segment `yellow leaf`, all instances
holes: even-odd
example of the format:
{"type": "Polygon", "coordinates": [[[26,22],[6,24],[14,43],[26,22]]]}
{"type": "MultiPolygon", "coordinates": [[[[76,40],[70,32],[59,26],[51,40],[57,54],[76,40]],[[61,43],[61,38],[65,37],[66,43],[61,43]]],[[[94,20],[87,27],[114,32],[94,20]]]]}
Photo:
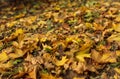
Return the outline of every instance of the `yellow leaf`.
{"type": "Polygon", "coordinates": [[[57,78],[51,75],[46,73],[47,74],[41,73],[41,79],[59,79],[61,78],[57,78]]]}
{"type": "Polygon", "coordinates": [[[90,23],[85,23],[86,27],[91,28],[93,28],[93,25],[90,23]]]}
{"type": "Polygon", "coordinates": [[[36,23],[39,25],[45,25],[46,23],[46,21],[41,21],[40,19],[40,21],[36,23]]]}
{"type": "Polygon", "coordinates": [[[76,53],[76,57],[79,61],[84,62],[85,62],[85,58],[84,60],[85,57],[90,58],[89,50],[91,49],[88,48],[84,50],[76,53]]]}
{"type": "Polygon", "coordinates": [[[42,34],[42,38],[40,40],[41,42],[45,42],[47,39],[47,37],[43,35],[42,34]]]}
{"type": "Polygon", "coordinates": [[[24,31],[21,29],[17,29],[14,34],[16,36],[20,35],[18,34],[23,34],[24,31]]]}
{"type": "Polygon", "coordinates": [[[26,15],[22,13],[20,13],[20,14],[15,16],[14,18],[17,18],[15,19],[23,17],[26,15]]]}
{"type": "Polygon", "coordinates": [[[63,23],[64,21],[64,19],[59,19],[59,23],[63,23]]]}
{"type": "Polygon", "coordinates": [[[49,12],[44,15],[48,18],[51,18],[52,16],[52,12],[49,12]]]}
{"type": "Polygon", "coordinates": [[[10,53],[9,56],[10,58],[14,59],[20,57],[21,57],[27,52],[24,52],[20,49],[15,49],[15,52],[14,53],[10,53]]]}
{"type": "Polygon", "coordinates": [[[118,49],[116,52],[117,57],[118,56],[120,56],[120,51],[118,49]]]}
{"type": "Polygon", "coordinates": [[[119,74],[120,74],[120,68],[114,68],[115,71],[119,74]]]}
{"type": "Polygon", "coordinates": [[[120,42],[120,33],[115,33],[111,35],[107,40],[110,42],[114,41],[119,42],[120,42]]]}
{"type": "Polygon", "coordinates": [[[27,22],[31,24],[36,20],[37,16],[31,16],[27,18],[27,22]]]}
{"type": "Polygon", "coordinates": [[[67,56],[63,56],[61,60],[59,62],[59,60],[55,63],[57,66],[61,66],[65,64],[68,60],[66,57],[67,56]]]}
{"type": "Polygon", "coordinates": [[[120,24],[118,24],[112,23],[113,29],[118,32],[120,32],[120,24]]]}
{"type": "Polygon", "coordinates": [[[4,52],[1,52],[0,55],[0,63],[2,61],[3,62],[8,60],[9,59],[8,55],[4,52]]]}
{"type": "Polygon", "coordinates": [[[1,73],[5,71],[7,67],[8,68],[9,68],[13,66],[13,62],[11,61],[7,61],[9,62],[2,64],[4,63],[0,63],[0,71],[1,73]]]}
{"type": "Polygon", "coordinates": [[[78,39],[78,35],[71,35],[73,36],[69,36],[66,38],[66,42],[68,43],[71,42],[78,43],[82,40],[79,38],[78,39]]]}
{"type": "Polygon", "coordinates": [[[113,55],[109,53],[112,53],[111,52],[103,54],[102,58],[101,56],[101,61],[112,62],[116,62],[116,58],[111,56],[113,55]]]}
{"type": "Polygon", "coordinates": [[[60,9],[61,8],[57,6],[53,9],[59,11],[60,9]]]}
{"type": "Polygon", "coordinates": [[[58,14],[60,13],[53,13],[54,21],[57,22],[58,22],[58,16],[59,18],[58,14]]]}
{"type": "Polygon", "coordinates": [[[93,27],[94,25],[95,30],[104,30],[105,26],[104,28],[102,25],[95,23],[93,23],[93,27]]]}
{"type": "Polygon", "coordinates": [[[90,58],[90,54],[80,54],[76,56],[76,58],[83,62],[85,62],[84,57],[90,58]]]}
{"type": "Polygon", "coordinates": [[[116,73],[114,76],[114,79],[119,79],[119,74],[116,73]]]}
{"type": "Polygon", "coordinates": [[[115,21],[118,22],[120,22],[120,16],[116,17],[115,21]]]}
{"type": "Polygon", "coordinates": [[[85,45],[84,43],[80,49],[81,50],[86,50],[87,48],[91,48],[92,44],[92,41],[87,39],[85,42],[85,45]]]}
{"type": "Polygon", "coordinates": [[[7,23],[7,27],[11,27],[15,25],[17,22],[18,21],[14,21],[12,22],[8,23],[10,22],[7,23]]]}
{"type": "Polygon", "coordinates": [[[47,45],[41,44],[43,45],[43,49],[47,51],[48,50],[52,50],[52,47],[47,45]]]}

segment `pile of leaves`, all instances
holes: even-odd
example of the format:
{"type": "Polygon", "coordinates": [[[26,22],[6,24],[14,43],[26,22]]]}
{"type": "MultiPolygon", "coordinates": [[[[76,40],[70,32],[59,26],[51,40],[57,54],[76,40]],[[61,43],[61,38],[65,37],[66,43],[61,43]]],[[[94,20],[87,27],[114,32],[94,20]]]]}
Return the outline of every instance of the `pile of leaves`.
{"type": "Polygon", "coordinates": [[[57,1],[51,0],[49,2],[42,2],[39,0],[31,0],[31,2],[26,3],[22,3],[18,5],[7,5],[0,8],[0,78],[3,79],[120,79],[120,8],[120,1],[104,0],[61,0],[57,1]]]}

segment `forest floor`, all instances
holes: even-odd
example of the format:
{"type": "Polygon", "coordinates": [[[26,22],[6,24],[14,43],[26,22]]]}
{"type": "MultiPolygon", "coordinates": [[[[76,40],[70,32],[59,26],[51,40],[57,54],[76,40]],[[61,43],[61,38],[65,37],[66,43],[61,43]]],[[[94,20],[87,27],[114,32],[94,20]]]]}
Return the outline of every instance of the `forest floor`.
{"type": "Polygon", "coordinates": [[[0,6],[0,79],[120,79],[120,1],[115,1],[113,2],[109,0],[86,0],[88,1],[80,0],[63,0],[47,2],[42,2],[39,0],[32,1],[17,3],[19,2],[14,3],[10,3],[4,6],[0,6]]]}

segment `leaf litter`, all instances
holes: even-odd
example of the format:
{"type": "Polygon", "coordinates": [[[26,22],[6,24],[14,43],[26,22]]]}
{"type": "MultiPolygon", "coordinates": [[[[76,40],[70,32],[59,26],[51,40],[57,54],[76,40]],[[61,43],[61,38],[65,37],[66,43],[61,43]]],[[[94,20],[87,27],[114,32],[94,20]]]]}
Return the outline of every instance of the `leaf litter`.
{"type": "Polygon", "coordinates": [[[119,11],[120,4],[119,0],[111,1],[113,0],[100,0],[102,1],[94,0],[37,0],[22,0],[24,1],[16,0],[10,0],[6,1],[2,0],[0,2],[0,16],[1,16],[0,21],[0,78],[3,79],[120,79],[120,32],[120,9],[119,11]]]}

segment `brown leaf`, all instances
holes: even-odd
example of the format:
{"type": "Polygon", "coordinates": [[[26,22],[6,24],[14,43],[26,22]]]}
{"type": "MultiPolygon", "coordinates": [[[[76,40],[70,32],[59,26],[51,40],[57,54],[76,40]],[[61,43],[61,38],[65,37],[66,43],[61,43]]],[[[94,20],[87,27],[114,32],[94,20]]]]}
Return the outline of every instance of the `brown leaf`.
{"type": "Polygon", "coordinates": [[[98,63],[111,63],[116,62],[116,57],[115,53],[108,51],[107,51],[104,53],[99,52],[95,50],[92,50],[91,55],[92,59],[98,63]]]}
{"type": "Polygon", "coordinates": [[[30,78],[35,79],[37,79],[37,66],[34,66],[33,70],[32,71],[28,73],[30,78]]]}
{"type": "Polygon", "coordinates": [[[95,28],[95,30],[104,30],[105,27],[99,24],[95,23],[93,23],[93,25],[95,28]]]}
{"type": "Polygon", "coordinates": [[[64,23],[62,26],[65,30],[70,31],[70,28],[68,24],[64,23]]]}

